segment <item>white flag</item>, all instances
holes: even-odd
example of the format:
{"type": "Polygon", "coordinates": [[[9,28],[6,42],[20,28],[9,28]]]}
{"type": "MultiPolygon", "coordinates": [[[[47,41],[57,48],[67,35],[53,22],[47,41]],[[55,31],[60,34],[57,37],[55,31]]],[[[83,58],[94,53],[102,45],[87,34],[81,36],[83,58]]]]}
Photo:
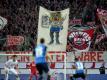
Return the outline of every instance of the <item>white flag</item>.
{"type": "Polygon", "coordinates": [[[7,23],[7,19],[0,16],[0,29],[3,29],[4,27],[7,23]]]}

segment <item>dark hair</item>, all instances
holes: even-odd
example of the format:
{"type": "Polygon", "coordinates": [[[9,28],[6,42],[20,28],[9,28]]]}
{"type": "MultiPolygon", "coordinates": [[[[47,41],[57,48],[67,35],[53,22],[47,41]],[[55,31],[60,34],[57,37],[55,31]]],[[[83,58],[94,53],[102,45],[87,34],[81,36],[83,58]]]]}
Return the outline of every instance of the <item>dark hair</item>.
{"type": "Polygon", "coordinates": [[[44,43],[45,42],[44,38],[41,38],[40,41],[40,43],[44,43]]]}
{"type": "Polygon", "coordinates": [[[17,55],[13,55],[12,57],[17,57],[17,55]]]}
{"type": "Polygon", "coordinates": [[[75,61],[78,61],[78,58],[75,58],[75,61]]]}

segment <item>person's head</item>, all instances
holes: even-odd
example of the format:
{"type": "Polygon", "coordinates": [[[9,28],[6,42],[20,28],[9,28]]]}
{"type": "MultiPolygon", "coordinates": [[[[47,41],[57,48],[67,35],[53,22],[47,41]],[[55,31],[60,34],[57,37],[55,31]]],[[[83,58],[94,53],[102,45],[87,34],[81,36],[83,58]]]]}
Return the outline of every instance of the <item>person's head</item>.
{"type": "Polygon", "coordinates": [[[76,63],[78,60],[78,58],[75,58],[76,63]]]}
{"type": "Polygon", "coordinates": [[[41,38],[40,41],[41,44],[45,43],[45,42],[44,38],[41,38]]]}
{"type": "Polygon", "coordinates": [[[104,67],[105,67],[105,62],[103,62],[101,66],[104,67]]]}
{"type": "Polygon", "coordinates": [[[15,55],[12,56],[13,61],[15,61],[17,56],[15,55]]]}

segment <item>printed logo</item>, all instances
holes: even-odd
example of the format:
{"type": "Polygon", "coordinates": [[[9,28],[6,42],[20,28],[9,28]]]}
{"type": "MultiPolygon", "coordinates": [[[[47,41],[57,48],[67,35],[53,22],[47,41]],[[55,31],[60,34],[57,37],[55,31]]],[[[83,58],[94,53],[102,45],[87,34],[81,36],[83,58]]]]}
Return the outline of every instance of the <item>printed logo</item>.
{"type": "Polygon", "coordinates": [[[74,48],[76,48],[80,50],[86,49],[89,45],[89,43],[91,39],[91,38],[88,33],[80,31],[76,32],[71,32],[69,36],[69,40],[70,39],[72,44],[74,48]]]}

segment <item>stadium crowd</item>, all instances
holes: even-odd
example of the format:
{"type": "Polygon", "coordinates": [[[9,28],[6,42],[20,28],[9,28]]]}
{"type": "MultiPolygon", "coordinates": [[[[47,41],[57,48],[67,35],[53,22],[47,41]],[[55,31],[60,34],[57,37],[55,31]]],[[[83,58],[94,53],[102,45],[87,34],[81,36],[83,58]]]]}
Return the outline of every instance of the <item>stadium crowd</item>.
{"type": "MultiPolygon", "coordinates": [[[[4,17],[8,20],[8,24],[1,30],[0,31],[0,49],[1,51],[14,50],[32,50],[34,46],[36,43],[37,38],[38,22],[39,10],[39,6],[42,6],[50,10],[56,11],[61,10],[68,8],[70,8],[70,20],[75,18],[78,19],[82,18],[83,22],[83,24],[86,24],[86,22],[91,21],[96,21],[94,22],[98,23],[98,20],[96,14],[96,9],[99,8],[107,9],[107,2],[104,2],[107,0],[17,0],[0,0],[0,16],[4,17]],[[19,36],[23,36],[25,39],[24,43],[20,46],[21,45],[15,46],[7,46],[6,43],[6,36],[8,35],[19,36]],[[88,14],[88,18],[87,20],[87,16],[88,14]]],[[[94,38],[91,46],[91,50],[107,50],[107,45],[106,47],[107,41],[107,39],[105,38],[101,41],[99,43],[95,44],[95,39],[97,35],[98,34],[105,31],[101,30],[103,31],[99,31],[102,29],[98,29],[96,35],[95,33],[94,38]]],[[[67,43],[67,51],[72,51],[72,48],[69,40],[67,43]]]]}

